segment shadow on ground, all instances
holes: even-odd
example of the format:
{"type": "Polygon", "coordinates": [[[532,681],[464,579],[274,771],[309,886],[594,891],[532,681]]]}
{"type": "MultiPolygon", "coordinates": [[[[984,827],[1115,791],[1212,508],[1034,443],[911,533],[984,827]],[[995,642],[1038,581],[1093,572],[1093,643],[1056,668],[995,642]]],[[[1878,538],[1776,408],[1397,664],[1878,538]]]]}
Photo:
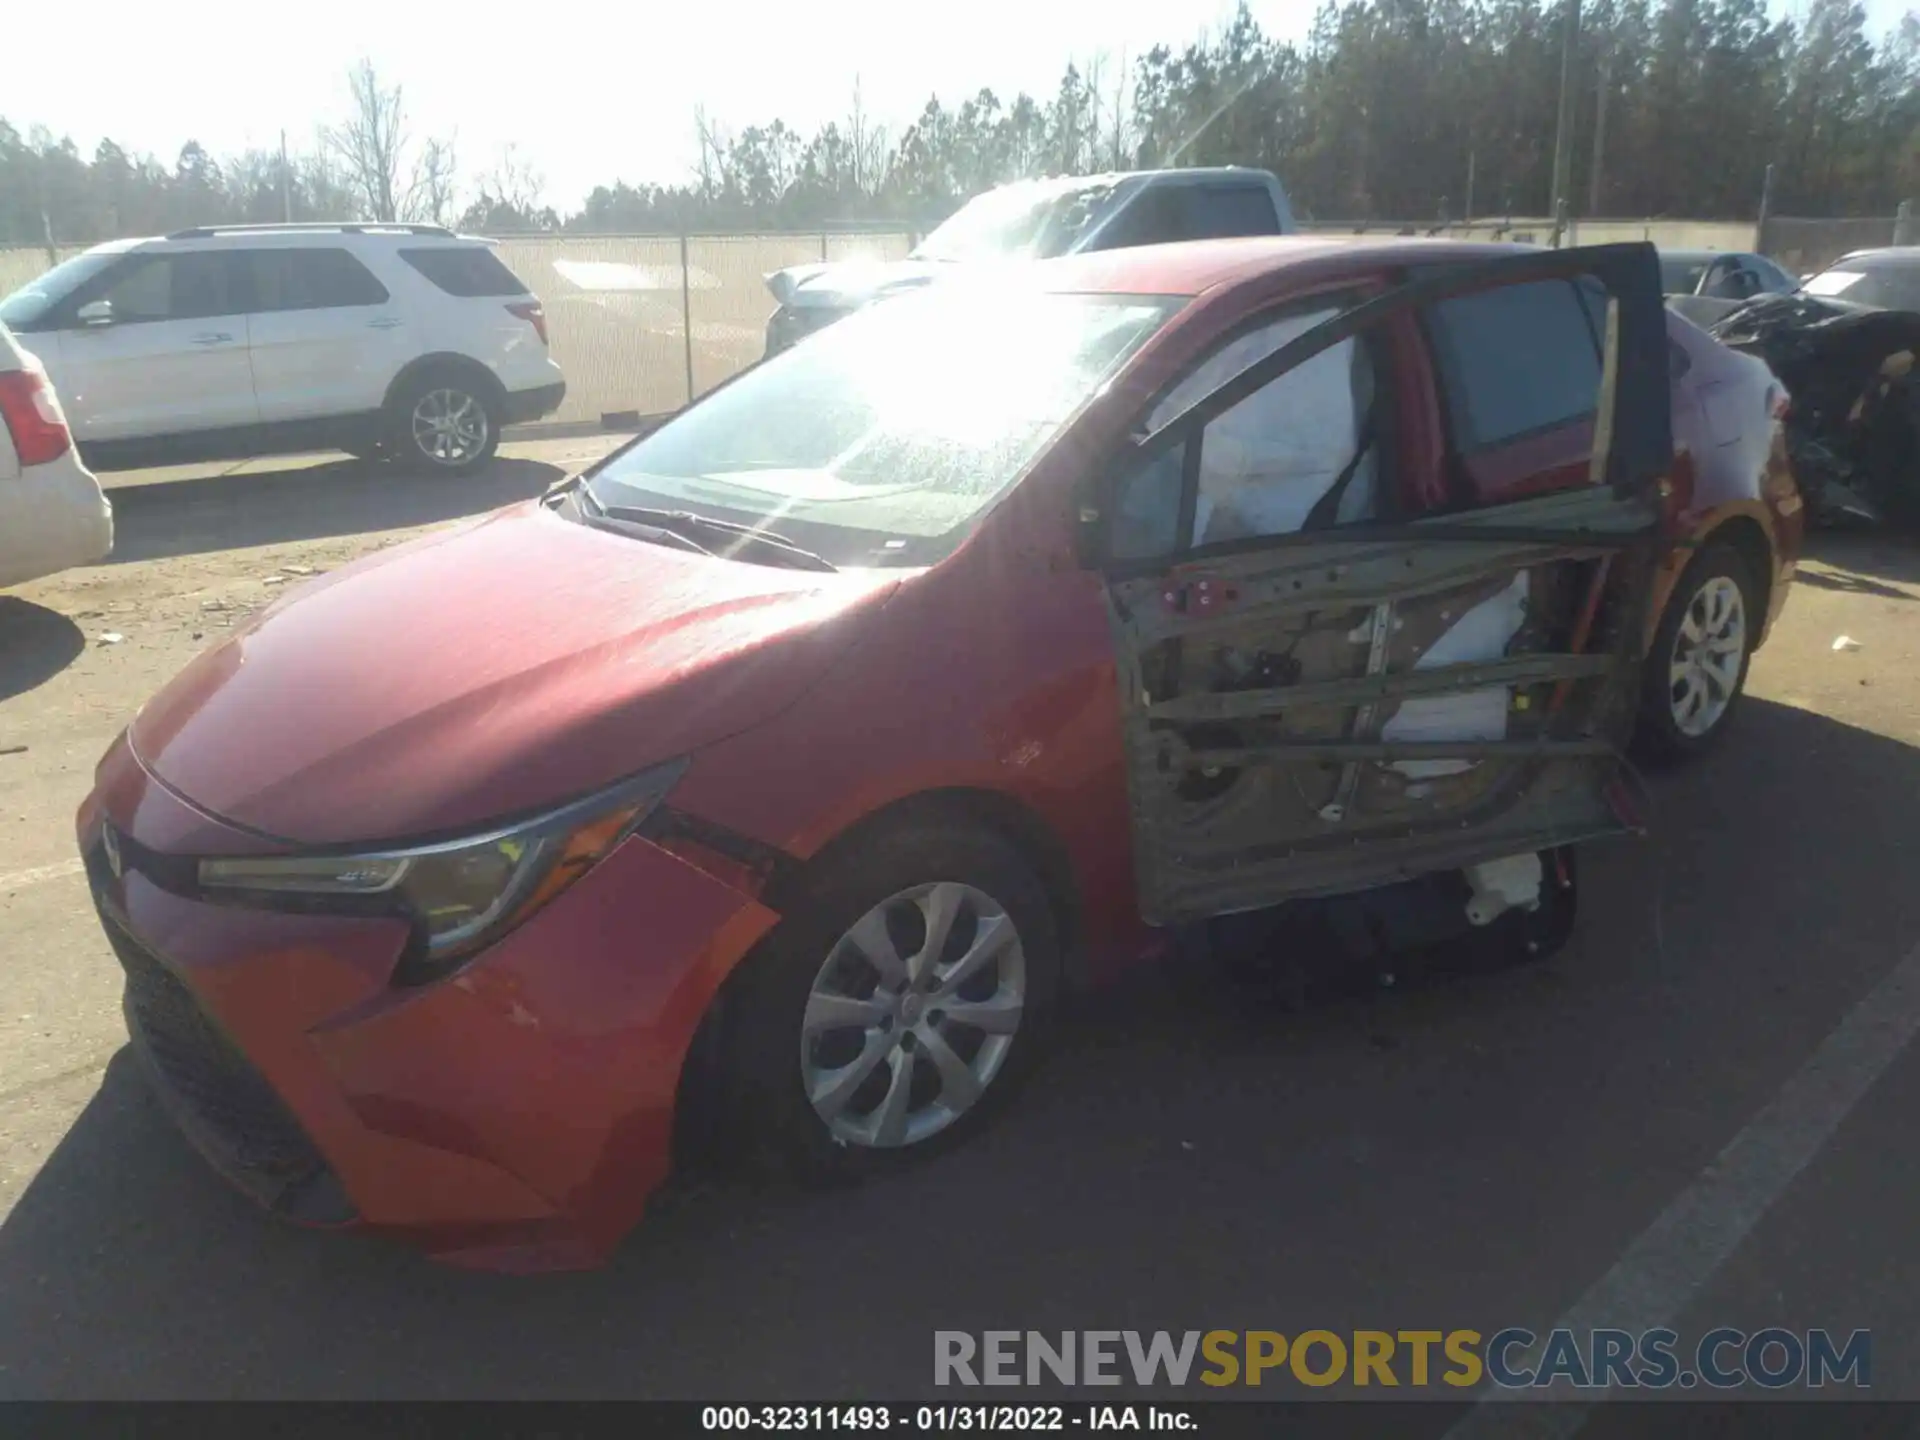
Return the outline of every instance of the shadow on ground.
{"type": "Polygon", "coordinates": [[[1823,532],[1809,538],[1805,557],[1832,568],[1832,572],[1803,568],[1798,571],[1795,583],[1835,591],[1906,600],[1920,599],[1909,587],[1920,586],[1920,543],[1913,538],[1879,533],[1823,532]]]}
{"type": "Polygon", "coordinates": [[[116,544],[109,563],[128,563],[255,546],[313,540],[422,525],[472,516],[537,495],[564,474],[559,467],[525,459],[499,458],[479,473],[462,477],[414,474],[354,461],[296,467],[276,471],[225,474],[116,488],[109,493],[115,510],[116,544]]]}
{"type": "MultiPolygon", "coordinates": [[[[934,1329],[1251,1329],[1540,1326],[1565,1309],[1782,1084],[1843,1015],[1920,937],[1920,891],[1904,872],[1920,833],[1920,751],[1801,710],[1750,700],[1724,753],[1656,783],[1654,837],[1592,848],[1583,861],[1584,914],[1572,945],[1553,961],[1498,975],[1279,1012],[1215,975],[1147,973],[1078,1007],[1051,1062],[997,1125],[950,1155],[852,1189],[803,1193],[682,1189],[598,1273],[517,1279],[444,1270],[376,1238],[283,1230],[219,1184],[171,1130],[124,1053],[0,1229],[0,1394],[24,1397],[455,1397],[956,1398],[931,1388],[934,1329]]],[[[1899,1355],[1875,1368],[1875,1389],[1899,1390],[1899,1355]]]]}
{"type": "Polygon", "coordinates": [[[85,636],[72,620],[55,611],[12,596],[0,595],[0,702],[28,692],[60,673],[85,650],[85,636]]]}

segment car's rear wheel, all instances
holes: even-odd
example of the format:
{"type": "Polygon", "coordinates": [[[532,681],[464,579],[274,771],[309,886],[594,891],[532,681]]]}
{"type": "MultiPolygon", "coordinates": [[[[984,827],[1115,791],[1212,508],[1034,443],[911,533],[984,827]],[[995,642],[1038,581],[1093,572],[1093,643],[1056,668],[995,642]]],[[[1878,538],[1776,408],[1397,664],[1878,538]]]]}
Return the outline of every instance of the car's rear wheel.
{"type": "Polygon", "coordinates": [[[387,447],[394,457],[415,468],[448,474],[466,474],[484,466],[494,455],[500,440],[499,408],[484,387],[457,371],[436,371],[416,380],[401,391],[391,406],[387,447]]]}
{"type": "Polygon", "coordinates": [[[1057,928],[1048,893],[1016,848],[988,829],[918,824],[871,837],[828,861],[807,885],[808,897],[782,922],[728,992],[729,1017],[715,1081],[725,1098],[720,1118],[727,1131],[722,1152],[803,1178],[832,1179],[946,1147],[982,1126],[1011,1095],[1041,1056],[1062,973],[1057,928]]]}
{"type": "Polygon", "coordinates": [[[1703,753],[1721,740],[1738,707],[1760,621],[1755,585],[1747,561],[1734,546],[1716,542],[1705,547],[1689,565],[1674,590],[1645,662],[1637,737],[1642,754],[1657,760],[1681,760],[1703,753]]]}

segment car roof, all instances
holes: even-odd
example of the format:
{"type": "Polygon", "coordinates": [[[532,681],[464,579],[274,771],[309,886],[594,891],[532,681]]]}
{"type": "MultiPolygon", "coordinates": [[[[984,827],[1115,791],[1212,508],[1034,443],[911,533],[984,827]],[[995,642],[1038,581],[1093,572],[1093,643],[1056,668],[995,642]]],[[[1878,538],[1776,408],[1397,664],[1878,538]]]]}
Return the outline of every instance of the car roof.
{"type": "Polygon", "coordinates": [[[1299,271],[1303,280],[1413,264],[1455,263],[1534,253],[1541,247],[1511,243],[1473,242],[1438,238],[1335,235],[1296,235],[1207,240],[1099,251],[1033,262],[1045,290],[1061,292],[1194,296],[1220,286],[1237,284],[1282,271],[1299,271]]]}
{"type": "Polygon", "coordinates": [[[1920,265],[1920,246],[1902,246],[1898,247],[1881,247],[1852,251],[1824,268],[1835,269],[1853,262],[1868,261],[1891,267],[1900,267],[1920,265]]]}
{"type": "Polygon", "coordinates": [[[111,241],[92,247],[90,253],[119,253],[159,246],[298,246],[323,238],[344,243],[388,243],[422,247],[454,247],[491,246],[497,243],[486,237],[457,233],[444,227],[368,222],[298,222],[287,225],[216,225],[196,227],[161,235],[111,241]]]}

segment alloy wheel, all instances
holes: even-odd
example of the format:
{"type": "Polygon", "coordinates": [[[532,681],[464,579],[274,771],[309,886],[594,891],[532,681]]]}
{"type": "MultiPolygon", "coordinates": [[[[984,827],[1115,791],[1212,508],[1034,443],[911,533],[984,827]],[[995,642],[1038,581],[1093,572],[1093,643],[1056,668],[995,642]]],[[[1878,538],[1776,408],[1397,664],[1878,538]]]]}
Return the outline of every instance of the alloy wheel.
{"type": "Polygon", "coordinates": [[[1004,1065],[1021,1023],[1027,992],[1027,962],[1014,921],[992,897],[969,885],[943,881],[903,890],[874,906],[834,944],[811,986],[802,1022],[800,1052],[802,1084],[816,1114],[839,1144],[871,1148],[898,1148],[921,1143],[951,1125],[976,1106],[1004,1065]]]}
{"type": "Polygon", "coordinates": [[[1687,737],[1700,738],[1717,727],[1737,694],[1747,643],[1744,597],[1736,580],[1722,574],[1708,578],[1692,596],[1676,632],[1669,662],[1669,701],[1675,727],[1687,737]]]}
{"type": "Polygon", "coordinates": [[[415,444],[422,455],[438,464],[456,466],[470,462],[482,453],[489,439],[490,423],[484,404],[472,395],[456,389],[440,388],[422,394],[411,414],[411,432],[415,444]]]}

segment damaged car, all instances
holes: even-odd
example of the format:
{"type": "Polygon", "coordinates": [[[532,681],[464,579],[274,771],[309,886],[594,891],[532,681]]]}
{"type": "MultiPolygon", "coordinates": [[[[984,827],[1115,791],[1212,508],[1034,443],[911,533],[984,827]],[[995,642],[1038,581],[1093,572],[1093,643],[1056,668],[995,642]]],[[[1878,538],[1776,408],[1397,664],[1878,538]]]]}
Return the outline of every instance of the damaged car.
{"type": "Polygon", "coordinates": [[[1815,518],[1827,522],[1865,521],[1920,532],[1920,378],[1914,374],[1915,355],[1920,352],[1920,246],[1855,252],[1808,278],[1796,294],[1753,298],[1710,322],[1711,333],[1730,348],[1760,358],[1781,378],[1793,400],[1786,427],[1793,463],[1815,518]]]}
{"type": "Polygon", "coordinates": [[[1798,515],[1765,369],[1669,319],[1651,246],[1551,250],[1442,241],[1278,238],[1120,250],[1045,262],[875,305],[741,375],[543,497],[366,557],[279,599],[167,684],[104,756],[76,824],[92,895],[122,967],[134,1046],[178,1126],[226,1178],[287,1219],[401,1234],[447,1262],[524,1271],[598,1263],[688,1154],[717,1153],[809,1177],[853,1176],[953,1145],[988,1122],[1035,1073],[1063,996],[1243,916],[1339,903],[1371,935],[1468,939],[1515,962],[1554,951],[1573,925],[1576,846],[1640,827],[1621,752],[1639,727],[1694,746],[1716,739],[1790,578],[1798,515]],[[1714,444],[1695,392],[1711,384],[1738,394],[1752,434],[1714,444]]]}

